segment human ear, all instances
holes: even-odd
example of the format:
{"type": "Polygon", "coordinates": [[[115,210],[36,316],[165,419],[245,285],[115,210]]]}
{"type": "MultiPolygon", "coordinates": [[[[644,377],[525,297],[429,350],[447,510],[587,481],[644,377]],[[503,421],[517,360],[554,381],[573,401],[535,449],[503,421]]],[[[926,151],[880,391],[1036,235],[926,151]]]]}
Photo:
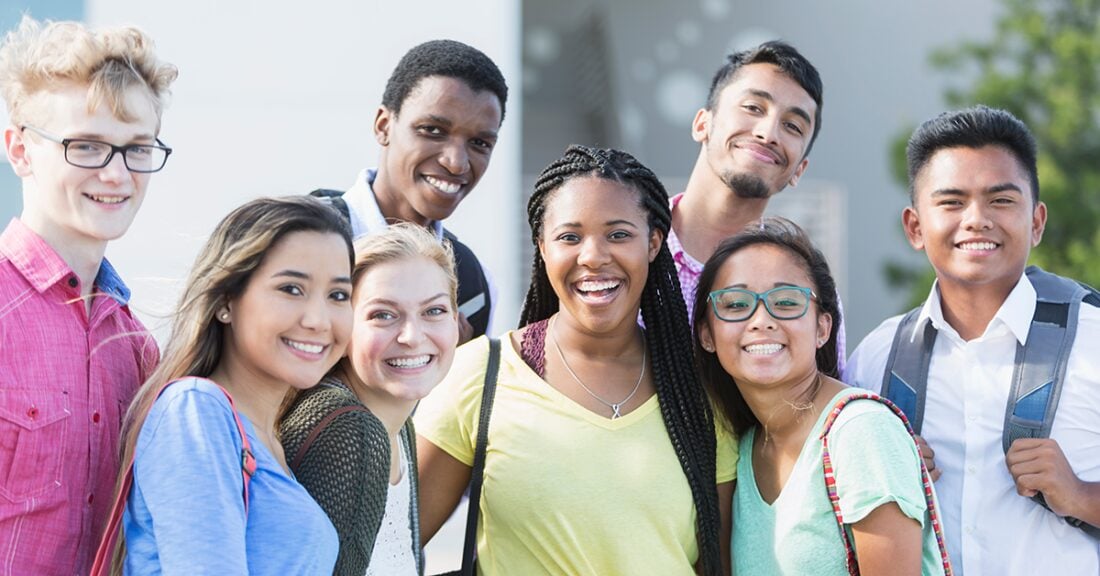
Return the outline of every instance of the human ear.
{"type": "Polygon", "coordinates": [[[915,250],[924,250],[924,245],[923,236],[921,228],[919,214],[915,208],[911,206],[907,206],[902,213],[902,219],[903,229],[910,244],[915,250]]]}
{"type": "Polygon", "coordinates": [[[714,343],[712,334],[710,329],[709,322],[705,322],[699,326],[699,339],[700,345],[707,353],[715,353],[716,349],[714,343]]]}
{"type": "Polygon", "coordinates": [[[31,176],[32,172],[23,137],[22,132],[13,126],[9,126],[4,132],[5,147],[9,161],[12,166],[14,172],[21,178],[31,176]]]}
{"type": "Polygon", "coordinates": [[[788,186],[792,187],[796,187],[801,177],[806,169],[808,165],[808,158],[803,158],[794,172],[788,182],[788,186]]]}
{"type": "Polygon", "coordinates": [[[1034,247],[1040,243],[1044,232],[1047,216],[1047,209],[1045,203],[1040,201],[1036,205],[1033,211],[1032,220],[1032,241],[1031,246],[1034,247]]]}
{"type": "Polygon", "coordinates": [[[819,348],[823,347],[828,341],[831,332],[833,319],[830,313],[824,312],[818,315],[817,322],[816,347],[819,348]]]}
{"type": "Polygon", "coordinates": [[[698,110],[692,123],[692,137],[694,141],[702,143],[707,140],[709,133],[711,118],[711,112],[704,107],[698,110]]]}
{"type": "Polygon", "coordinates": [[[391,128],[393,114],[386,106],[379,106],[376,112],[376,116],[373,125],[373,129],[376,140],[380,146],[388,146],[389,136],[389,132],[391,128]]]}
{"type": "Polygon", "coordinates": [[[663,233],[659,229],[654,229],[650,231],[649,244],[649,262],[652,263],[658,254],[664,239],[663,233]]]}

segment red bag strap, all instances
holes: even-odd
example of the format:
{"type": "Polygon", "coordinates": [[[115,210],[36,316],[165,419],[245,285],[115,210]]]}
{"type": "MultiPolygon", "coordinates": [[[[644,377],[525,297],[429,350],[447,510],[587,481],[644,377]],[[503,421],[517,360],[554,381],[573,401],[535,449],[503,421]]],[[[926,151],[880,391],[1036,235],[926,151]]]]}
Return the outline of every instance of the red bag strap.
{"type": "MultiPolygon", "coordinates": [[[[845,524],[840,507],[834,472],[828,448],[828,434],[835,420],[845,406],[853,400],[866,399],[878,401],[886,406],[900,418],[916,445],[916,438],[912,427],[907,417],[893,402],[869,391],[861,391],[838,401],[826,418],[820,437],[823,448],[823,464],[826,488],[846,551],[848,572],[852,576],[856,576],[860,574],[854,546],[844,526],[845,524]]],[[[917,444],[924,494],[930,518],[939,548],[945,576],[952,576],[953,572],[948,555],[939,514],[933,496],[932,481],[923,461],[919,456],[920,450],[917,444]]]]}
{"type": "MultiPolygon", "coordinates": [[[[123,473],[122,481],[119,492],[112,506],[110,518],[97,550],[91,572],[91,576],[106,576],[110,573],[112,556],[119,532],[124,511],[133,482],[134,455],[131,455],[123,473]]],[[[242,440],[241,461],[244,508],[247,516],[249,505],[249,482],[258,467],[242,420],[236,408],[232,397],[226,389],[211,380],[204,379],[216,385],[226,397],[230,405],[237,429],[242,440]]],[[[156,397],[160,396],[167,387],[181,380],[172,380],[164,384],[157,392],[156,397]]],[[[147,416],[152,404],[142,417],[147,416]]]]}

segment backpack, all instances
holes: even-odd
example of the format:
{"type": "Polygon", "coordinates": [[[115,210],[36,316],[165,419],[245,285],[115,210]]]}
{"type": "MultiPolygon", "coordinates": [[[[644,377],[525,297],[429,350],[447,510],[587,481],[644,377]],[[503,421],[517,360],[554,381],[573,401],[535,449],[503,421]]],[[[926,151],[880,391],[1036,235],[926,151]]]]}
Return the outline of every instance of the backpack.
{"type": "MultiPolygon", "coordinates": [[[[492,304],[487,280],[481,265],[474,252],[449,231],[444,228],[443,233],[445,239],[450,242],[454,254],[458,286],[457,300],[459,304],[459,312],[463,314],[474,329],[473,338],[484,335],[488,332],[490,312],[492,304]]],[[[328,189],[315,189],[309,195],[326,201],[349,221],[351,217],[349,208],[343,197],[344,191],[328,189]]]]}
{"type": "MultiPolygon", "coordinates": [[[[1100,293],[1090,286],[1046,272],[1036,266],[1029,266],[1025,272],[1036,291],[1037,301],[1026,345],[1017,345],[1011,391],[1007,405],[1002,437],[1003,448],[1006,453],[1017,438],[1049,438],[1076,332],[1079,309],[1082,303],[1100,307],[1100,293]]],[[[896,332],[884,372],[881,395],[894,403],[909,417],[916,434],[920,434],[923,419],[929,366],[937,332],[929,319],[921,326],[915,325],[920,312],[919,306],[904,316],[896,332]],[[919,330],[919,337],[910,337],[919,330]]],[[[1074,518],[1066,517],[1067,522],[1083,530],[1092,537],[1100,539],[1100,529],[1074,518]]],[[[1032,499],[1049,510],[1040,492],[1032,499]]]]}

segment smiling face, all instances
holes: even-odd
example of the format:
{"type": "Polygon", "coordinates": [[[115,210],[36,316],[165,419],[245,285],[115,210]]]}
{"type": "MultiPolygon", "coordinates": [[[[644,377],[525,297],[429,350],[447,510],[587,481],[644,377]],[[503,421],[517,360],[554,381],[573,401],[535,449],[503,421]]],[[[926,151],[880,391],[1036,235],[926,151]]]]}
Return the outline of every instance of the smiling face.
{"type": "Polygon", "coordinates": [[[627,324],[636,324],[643,289],[648,278],[649,266],[656,256],[663,240],[660,231],[649,229],[646,212],[639,204],[639,192],[628,185],[596,177],[571,178],[547,197],[539,246],[550,284],[559,299],[563,320],[591,333],[605,333],[627,324]]]}
{"type": "Polygon", "coordinates": [[[1034,204],[1027,173],[1009,150],[999,146],[987,146],[980,148],[945,148],[936,152],[918,174],[914,182],[915,207],[906,208],[903,214],[904,227],[911,245],[916,249],[925,251],[943,289],[990,289],[993,297],[1005,298],[1021,277],[1031,248],[1040,243],[1046,219],[1046,206],[1042,203],[1034,204]]]}
{"type": "Polygon", "coordinates": [[[465,197],[477,184],[488,166],[502,118],[500,103],[496,95],[489,91],[474,91],[462,80],[440,76],[430,76],[421,80],[404,101],[399,116],[383,106],[379,108],[374,125],[376,139],[383,148],[380,157],[380,166],[374,189],[380,208],[385,216],[423,225],[449,217],[465,197]]]}
{"type": "MultiPolygon", "coordinates": [[[[798,318],[780,321],[769,314],[764,305],[760,304],[748,319],[740,322],[728,322],[718,319],[711,310],[699,332],[701,343],[706,350],[715,352],[722,367],[740,386],[771,386],[805,381],[817,373],[816,354],[818,348],[828,340],[832,323],[831,315],[819,312],[817,302],[811,302],[807,313],[798,318]]],[[[781,286],[801,286],[817,291],[803,263],[790,251],[771,244],[762,244],[748,246],[730,255],[719,269],[712,286],[705,288],[708,292],[725,288],[742,288],[759,293],[781,286]]]]}
{"type": "Polygon", "coordinates": [[[346,241],[338,234],[300,231],[288,234],[269,249],[262,263],[252,274],[243,292],[228,303],[228,320],[220,319],[226,326],[221,370],[237,376],[243,375],[268,388],[292,387],[302,389],[314,386],[344,353],[351,329],[350,266],[346,241]]]}
{"type": "MultiPolygon", "coordinates": [[[[102,250],[108,241],[121,237],[130,226],[144,198],[150,175],[127,171],[122,154],[116,154],[106,167],[95,169],[80,168],[66,163],[64,146],[32,132],[12,127],[6,133],[6,144],[13,167],[24,183],[24,207],[21,220],[57,250],[78,250],[88,247],[102,250]]],[[[144,89],[132,88],[126,93],[127,108],[135,117],[134,122],[124,122],[114,117],[106,105],[102,104],[92,112],[87,111],[87,86],[67,85],[62,88],[36,95],[35,109],[45,111],[37,116],[35,127],[60,138],[80,138],[104,141],[119,146],[138,143],[154,145],[158,124],[156,110],[144,89]]]]}
{"type": "Polygon", "coordinates": [[[795,185],[807,166],[808,160],[804,158],[813,134],[813,120],[817,106],[813,99],[796,81],[772,64],[759,63],[744,66],[721,92],[714,108],[699,110],[693,123],[693,139],[702,144],[707,164],[715,177],[742,198],[766,198],[790,185],[795,185]]]}
{"type": "Polygon", "coordinates": [[[355,288],[354,327],[348,350],[348,359],[354,372],[353,387],[360,398],[370,407],[373,402],[416,401],[427,395],[445,376],[451,365],[459,334],[456,310],[454,306],[451,285],[445,272],[432,260],[422,257],[414,257],[377,264],[366,271],[355,288]]]}

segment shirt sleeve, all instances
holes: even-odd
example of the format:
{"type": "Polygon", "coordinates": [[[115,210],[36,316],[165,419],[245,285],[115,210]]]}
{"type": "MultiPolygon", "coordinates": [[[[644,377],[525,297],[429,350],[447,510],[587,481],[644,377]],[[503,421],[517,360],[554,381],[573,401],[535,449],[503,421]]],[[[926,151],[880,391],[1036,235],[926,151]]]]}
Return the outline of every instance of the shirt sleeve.
{"type": "MultiPolygon", "coordinates": [[[[483,336],[463,345],[457,350],[454,362],[447,376],[417,407],[414,418],[417,433],[467,466],[472,466],[473,462],[480,411],[480,406],[488,356],[488,338],[483,336]]],[[[504,358],[506,351],[502,350],[501,366],[498,376],[505,373],[504,358]]],[[[501,347],[509,346],[509,333],[502,336],[501,347]]]]}
{"type": "Polygon", "coordinates": [[[884,371],[886,366],[893,343],[893,339],[901,320],[903,316],[896,316],[885,321],[867,336],[863,340],[849,358],[842,373],[842,380],[849,385],[870,390],[877,393],[881,390],[884,371]]]}
{"type": "Polygon", "coordinates": [[[833,464],[841,510],[846,524],[855,524],[881,505],[895,502],[906,516],[918,521],[923,529],[927,507],[916,445],[901,420],[885,406],[873,400],[853,400],[839,415],[829,435],[829,446],[833,464]]]}
{"type": "Polygon", "coordinates": [[[164,574],[248,574],[245,539],[246,528],[241,461],[242,442],[227,397],[213,384],[194,381],[177,383],[168,387],[154,405],[142,427],[135,454],[133,491],[140,493],[152,520],[160,568],[164,574]]]}
{"type": "Polygon", "coordinates": [[[739,458],[739,443],[730,426],[725,423],[720,415],[716,413],[715,418],[716,446],[717,450],[716,459],[716,483],[721,484],[735,480],[737,476],[737,465],[739,458]]]}

